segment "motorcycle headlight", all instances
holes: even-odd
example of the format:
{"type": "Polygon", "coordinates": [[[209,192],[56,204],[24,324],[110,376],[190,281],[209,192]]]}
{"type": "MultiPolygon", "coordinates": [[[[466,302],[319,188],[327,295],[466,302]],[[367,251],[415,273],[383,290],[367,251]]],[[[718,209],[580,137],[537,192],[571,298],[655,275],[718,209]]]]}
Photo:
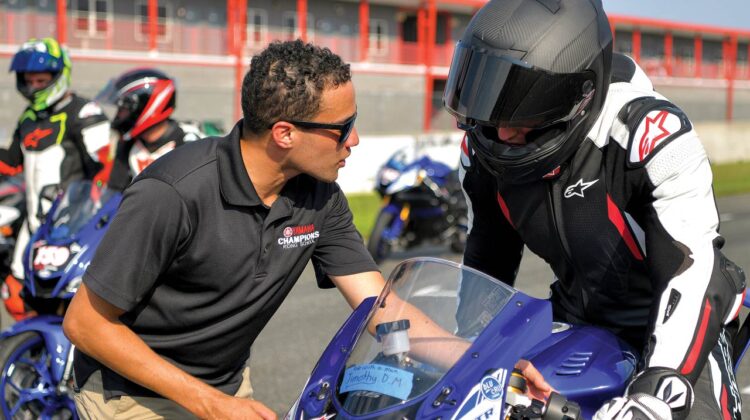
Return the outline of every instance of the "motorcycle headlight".
{"type": "Polygon", "coordinates": [[[419,172],[421,172],[416,168],[414,168],[402,173],[397,179],[390,184],[386,190],[386,194],[393,194],[400,191],[413,186],[420,182],[419,172]]]}
{"type": "Polygon", "coordinates": [[[381,169],[377,181],[380,186],[384,186],[388,185],[395,180],[399,176],[400,172],[393,168],[386,167],[381,169]]]}

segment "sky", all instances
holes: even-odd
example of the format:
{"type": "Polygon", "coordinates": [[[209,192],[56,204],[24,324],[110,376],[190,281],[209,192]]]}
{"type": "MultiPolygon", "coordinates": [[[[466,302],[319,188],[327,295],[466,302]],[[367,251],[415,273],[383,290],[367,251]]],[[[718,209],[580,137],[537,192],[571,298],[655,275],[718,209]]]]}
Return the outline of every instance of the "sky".
{"type": "Polygon", "coordinates": [[[605,12],[609,14],[617,14],[689,23],[724,27],[737,29],[750,30],[750,0],[602,0],[605,12]]]}

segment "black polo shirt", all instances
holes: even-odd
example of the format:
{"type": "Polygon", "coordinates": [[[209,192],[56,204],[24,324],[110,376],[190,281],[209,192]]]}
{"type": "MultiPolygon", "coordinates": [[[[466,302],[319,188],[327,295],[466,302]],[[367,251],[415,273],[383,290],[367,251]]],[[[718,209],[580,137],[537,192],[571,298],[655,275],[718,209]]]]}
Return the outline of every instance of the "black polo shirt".
{"type": "MultiPolygon", "coordinates": [[[[103,299],[127,312],[120,319],[161,356],[190,374],[229,394],[235,393],[241,381],[241,372],[253,342],[287,295],[309,261],[313,262],[320,287],[333,287],[326,275],[345,275],[378,270],[353,224],[347,201],[337,184],[318,181],[306,175],[299,175],[288,182],[270,209],[259,199],[245,169],[240,152],[241,121],[226,138],[213,137],[190,143],[176,149],[149,166],[125,192],[121,206],[83,279],[86,286],[103,299]]],[[[94,370],[102,369],[106,397],[117,395],[154,395],[149,391],[124,379],[78,351],[74,363],[77,382],[80,387],[94,370]]]]}

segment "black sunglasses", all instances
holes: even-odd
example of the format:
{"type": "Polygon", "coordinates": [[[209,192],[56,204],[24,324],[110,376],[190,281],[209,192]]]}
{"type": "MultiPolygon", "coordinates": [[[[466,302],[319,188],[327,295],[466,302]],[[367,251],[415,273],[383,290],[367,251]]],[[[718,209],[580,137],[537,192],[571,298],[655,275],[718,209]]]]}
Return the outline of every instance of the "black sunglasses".
{"type": "MultiPolygon", "coordinates": [[[[342,145],[348,138],[352,132],[357,115],[356,111],[352,116],[342,123],[323,123],[306,121],[282,120],[299,127],[313,129],[326,129],[339,130],[340,134],[337,142],[342,145]]],[[[270,128],[274,125],[272,124],[269,128],[270,128]]]]}

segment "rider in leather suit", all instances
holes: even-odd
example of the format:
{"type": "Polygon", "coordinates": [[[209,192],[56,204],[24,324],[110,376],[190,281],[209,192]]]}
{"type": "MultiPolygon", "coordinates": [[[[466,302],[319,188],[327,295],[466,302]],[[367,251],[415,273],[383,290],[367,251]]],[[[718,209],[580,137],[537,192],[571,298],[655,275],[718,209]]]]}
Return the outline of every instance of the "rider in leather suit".
{"type": "Polygon", "coordinates": [[[98,105],[70,91],[71,63],[66,51],[52,38],[30,40],[23,44],[12,60],[10,71],[16,72],[17,89],[30,103],[20,117],[10,145],[7,149],[0,149],[0,174],[13,175],[23,171],[26,185],[27,219],[18,236],[11,271],[3,288],[3,296],[8,310],[17,319],[23,318],[25,313],[23,303],[19,295],[23,276],[22,254],[30,235],[39,227],[41,221],[37,217],[40,193],[45,186],[55,186],[63,189],[74,180],[93,177],[101,167],[100,161],[106,156],[106,147],[109,142],[110,127],[107,118],[98,105]]]}
{"type": "Polygon", "coordinates": [[[174,81],[164,73],[155,69],[139,68],[125,73],[110,82],[106,88],[96,97],[104,103],[108,103],[118,106],[112,126],[120,135],[112,165],[107,168],[98,178],[102,180],[108,178],[108,188],[123,191],[136,176],[152,162],[187,141],[197,140],[200,136],[198,130],[169,118],[176,108],[176,89],[174,81]]]}
{"type": "MultiPolygon", "coordinates": [[[[551,297],[555,319],[566,322],[592,324],[607,328],[641,351],[639,374],[632,380],[624,397],[613,400],[597,413],[597,419],[641,418],[656,419],[670,413],[673,419],[741,418],[740,396],[732,370],[732,341],[745,288],[743,271],[722,254],[723,239],[718,232],[718,214],[713,197],[711,169],[704,150],[686,114],[656,91],[646,76],[631,58],[612,53],[612,37],[607,19],[598,1],[523,1],[492,0],[475,15],[455,51],[444,96],[445,105],[468,135],[462,146],[460,174],[469,205],[469,233],[463,263],[513,285],[525,245],[550,264],[555,276],[551,297]]],[[[477,319],[481,314],[481,303],[461,301],[457,319],[477,319]]]]}

